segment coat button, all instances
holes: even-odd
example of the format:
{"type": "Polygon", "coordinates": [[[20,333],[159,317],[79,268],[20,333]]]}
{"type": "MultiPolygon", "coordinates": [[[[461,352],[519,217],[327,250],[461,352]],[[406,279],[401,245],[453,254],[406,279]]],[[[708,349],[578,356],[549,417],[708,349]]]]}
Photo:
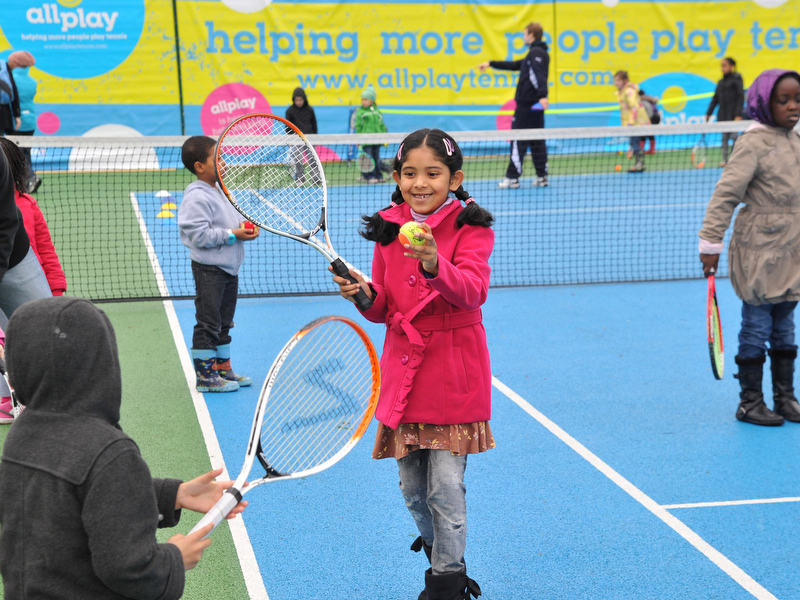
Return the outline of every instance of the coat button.
{"type": "Polygon", "coordinates": [[[417,279],[416,276],[412,275],[408,278],[408,284],[411,286],[413,286],[416,282],[417,279]]]}
{"type": "Polygon", "coordinates": [[[400,360],[401,364],[405,365],[408,363],[409,359],[408,355],[403,355],[400,360]]]}

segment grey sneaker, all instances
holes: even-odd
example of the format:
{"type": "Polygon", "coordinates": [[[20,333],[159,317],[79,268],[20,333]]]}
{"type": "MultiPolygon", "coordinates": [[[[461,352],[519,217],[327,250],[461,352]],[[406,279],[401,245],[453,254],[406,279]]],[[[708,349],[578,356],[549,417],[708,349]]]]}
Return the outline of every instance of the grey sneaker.
{"type": "Polygon", "coordinates": [[[498,183],[498,188],[503,189],[516,189],[520,187],[519,179],[514,179],[505,177],[502,181],[498,183]]]}
{"type": "Polygon", "coordinates": [[[533,181],[532,186],[535,187],[546,187],[549,185],[548,180],[546,176],[541,176],[543,177],[538,177],[533,181]]]}

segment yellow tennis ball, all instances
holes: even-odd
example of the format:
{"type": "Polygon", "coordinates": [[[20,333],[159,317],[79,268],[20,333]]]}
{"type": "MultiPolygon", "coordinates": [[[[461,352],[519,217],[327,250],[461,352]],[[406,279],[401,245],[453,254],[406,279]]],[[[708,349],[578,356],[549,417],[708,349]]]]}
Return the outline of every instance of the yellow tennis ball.
{"type": "Polygon", "coordinates": [[[425,233],[424,229],[414,221],[410,221],[401,226],[398,239],[403,246],[410,244],[413,245],[423,245],[427,242],[425,239],[416,237],[419,233],[425,233]]]}

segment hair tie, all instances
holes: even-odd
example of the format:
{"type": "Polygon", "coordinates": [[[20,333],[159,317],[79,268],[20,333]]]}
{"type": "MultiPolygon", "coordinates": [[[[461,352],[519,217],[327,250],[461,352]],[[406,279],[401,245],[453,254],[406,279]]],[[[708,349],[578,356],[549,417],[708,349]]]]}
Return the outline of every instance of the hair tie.
{"type": "Polygon", "coordinates": [[[475,200],[471,195],[469,198],[465,200],[465,205],[469,205],[471,203],[475,202],[475,200]]]}
{"type": "Polygon", "coordinates": [[[397,206],[397,204],[392,200],[390,203],[389,208],[393,208],[397,206]]]}
{"type": "Polygon", "coordinates": [[[447,138],[443,138],[443,142],[445,146],[446,150],[448,156],[452,156],[454,150],[452,142],[447,138]]]}
{"type": "Polygon", "coordinates": [[[401,143],[397,153],[397,157],[396,157],[398,161],[401,160],[402,150],[404,143],[405,142],[401,143]]]}

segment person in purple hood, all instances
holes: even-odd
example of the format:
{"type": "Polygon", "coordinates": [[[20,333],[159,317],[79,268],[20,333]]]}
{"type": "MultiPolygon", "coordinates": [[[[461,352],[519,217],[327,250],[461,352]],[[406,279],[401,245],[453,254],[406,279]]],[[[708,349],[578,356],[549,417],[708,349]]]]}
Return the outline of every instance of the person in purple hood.
{"type": "Polygon", "coordinates": [[[736,363],[739,367],[740,401],[735,417],[741,421],[761,425],[782,425],[785,420],[800,422],[800,405],[794,395],[793,374],[797,350],[793,312],[800,297],[800,134],[794,129],[800,118],[800,73],[781,69],[769,69],[759,75],[748,90],[747,103],[749,111],[755,122],[738,140],[707,207],[699,242],[700,257],[706,277],[716,272],[725,234],[737,205],[742,204],[735,221],[729,248],[730,277],[734,289],[743,302],[742,319],[736,363]],[[774,410],[767,409],[762,392],[762,376],[768,348],[771,363],[774,410]]]}

